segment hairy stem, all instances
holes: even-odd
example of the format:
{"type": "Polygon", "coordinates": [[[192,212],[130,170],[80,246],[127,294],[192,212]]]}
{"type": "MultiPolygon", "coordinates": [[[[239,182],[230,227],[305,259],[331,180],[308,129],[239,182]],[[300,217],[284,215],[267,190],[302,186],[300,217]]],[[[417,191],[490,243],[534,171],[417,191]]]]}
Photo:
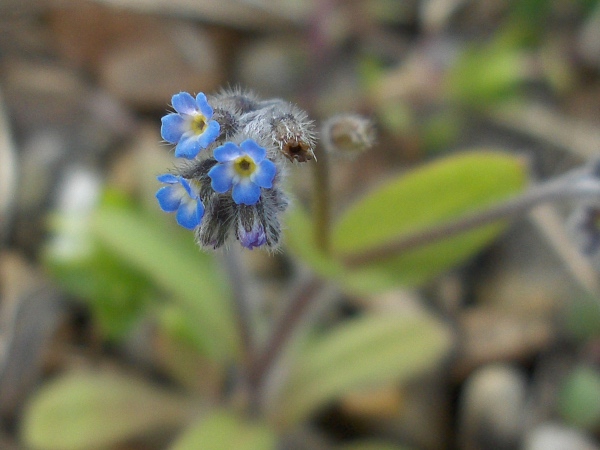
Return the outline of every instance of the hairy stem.
{"type": "Polygon", "coordinates": [[[289,300],[287,308],[277,322],[267,342],[263,351],[254,358],[252,366],[249,373],[249,382],[255,395],[259,396],[266,378],[272,368],[283,350],[290,340],[296,331],[299,325],[323,286],[325,282],[313,277],[305,283],[304,282],[289,300]]]}
{"type": "Polygon", "coordinates": [[[330,222],[331,214],[331,209],[330,205],[331,201],[330,191],[329,168],[328,153],[319,151],[318,158],[314,165],[314,184],[313,189],[314,195],[313,208],[313,227],[314,239],[317,246],[324,254],[329,254],[330,250],[330,242],[331,226],[330,222]]]}
{"type": "Polygon", "coordinates": [[[242,357],[242,362],[245,373],[242,375],[247,378],[250,365],[250,360],[253,350],[254,345],[252,331],[252,314],[247,294],[246,275],[240,263],[241,254],[239,250],[230,249],[229,251],[224,252],[224,260],[226,268],[229,274],[229,278],[232,288],[232,292],[235,318],[237,322],[237,329],[239,334],[240,346],[242,357]]]}

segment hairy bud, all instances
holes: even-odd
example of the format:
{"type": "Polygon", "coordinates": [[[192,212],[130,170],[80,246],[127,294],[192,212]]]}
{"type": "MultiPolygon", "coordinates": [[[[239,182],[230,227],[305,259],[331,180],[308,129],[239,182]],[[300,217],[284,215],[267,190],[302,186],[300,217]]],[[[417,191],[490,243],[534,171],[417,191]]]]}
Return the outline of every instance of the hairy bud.
{"type": "Polygon", "coordinates": [[[368,119],[356,114],[343,114],[332,117],[325,122],[322,127],[322,142],[326,150],[335,155],[346,157],[354,157],[372,147],[375,139],[375,131],[372,122],[368,119]]]}

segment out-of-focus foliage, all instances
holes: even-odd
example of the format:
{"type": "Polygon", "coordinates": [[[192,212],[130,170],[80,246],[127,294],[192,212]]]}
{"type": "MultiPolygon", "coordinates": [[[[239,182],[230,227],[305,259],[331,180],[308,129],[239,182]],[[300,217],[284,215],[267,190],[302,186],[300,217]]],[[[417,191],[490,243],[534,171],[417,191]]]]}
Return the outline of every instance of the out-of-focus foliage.
{"type": "Polygon", "coordinates": [[[569,424],[589,430],[597,429],[600,424],[600,373],[596,369],[584,366],[580,366],[575,368],[564,381],[561,392],[559,394],[559,410],[561,415],[569,424]]]}
{"type": "Polygon", "coordinates": [[[211,255],[200,252],[194,245],[190,235],[176,232],[153,216],[125,209],[106,207],[98,210],[94,216],[92,228],[95,236],[116,254],[125,259],[132,266],[150,275],[158,287],[170,295],[172,299],[196,318],[199,331],[203,333],[203,346],[211,357],[218,359],[226,359],[234,354],[237,345],[230,304],[226,301],[227,285],[222,279],[211,255]]]}
{"type": "Polygon", "coordinates": [[[521,51],[510,48],[496,48],[492,46],[492,48],[485,48],[475,47],[464,52],[448,75],[447,82],[449,95],[458,102],[477,107],[488,107],[495,103],[515,97],[521,84],[527,79],[527,60],[521,51]]]}
{"type": "Polygon", "coordinates": [[[361,441],[339,447],[339,450],[412,450],[408,447],[403,446],[401,447],[396,445],[378,442],[376,441],[361,441]]]}
{"type": "Polygon", "coordinates": [[[237,345],[230,306],[226,300],[228,293],[227,285],[216,267],[212,255],[197,251],[189,234],[170,226],[153,214],[143,211],[116,195],[110,195],[88,219],[84,227],[76,230],[71,227],[61,226],[61,221],[57,221],[56,233],[63,234],[62,238],[81,246],[81,251],[68,254],[76,256],[66,257],[57,246],[49,246],[46,253],[46,261],[66,289],[88,300],[107,337],[118,338],[148,311],[150,304],[165,296],[194,318],[195,330],[193,337],[198,345],[212,358],[219,360],[231,358],[235,353],[237,345]],[[69,235],[77,230],[78,236],[69,235]]]}
{"type": "Polygon", "coordinates": [[[209,413],[192,426],[176,441],[170,450],[190,450],[203,449],[226,450],[234,449],[245,450],[276,450],[276,433],[265,424],[255,421],[245,420],[231,412],[215,410],[209,413]]]}
{"type": "Polygon", "coordinates": [[[112,373],[73,373],[61,377],[45,385],[32,400],[26,411],[22,431],[24,441],[30,448],[52,450],[72,450],[107,447],[131,438],[160,429],[166,430],[176,428],[191,412],[192,403],[181,396],[160,390],[143,380],[112,373]]]}
{"type": "Polygon", "coordinates": [[[444,326],[433,318],[389,315],[385,316],[367,316],[343,323],[317,336],[298,352],[291,364],[290,374],[271,412],[274,421],[287,425],[300,422],[310,416],[312,412],[352,389],[368,387],[394,381],[402,382],[436,365],[447,352],[452,341],[444,326]]]}
{"type": "Polygon", "coordinates": [[[567,330],[576,338],[582,340],[593,339],[600,335],[600,305],[596,298],[585,296],[581,298],[574,299],[568,307],[567,314],[565,318],[567,330]]]}

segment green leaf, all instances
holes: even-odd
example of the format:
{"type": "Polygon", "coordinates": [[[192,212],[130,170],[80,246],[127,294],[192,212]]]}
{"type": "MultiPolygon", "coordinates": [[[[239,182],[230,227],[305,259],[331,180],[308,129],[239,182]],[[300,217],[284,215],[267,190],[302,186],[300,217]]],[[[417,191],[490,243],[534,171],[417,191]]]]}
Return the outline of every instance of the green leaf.
{"type": "Polygon", "coordinates": [[[451,340],[447,329],[436,320],[423,316],[413,317],[389,315],[385,316],[365,316],[342,324],[312,341],[296,357],[285,384],[273,408],[273,419],[288,425],[304,420],[317,409],[351,389],[368,387],[388,382],[402,382],[434,366],[447,353],[451,340]]]}
{"type": "Polygon", "coordinates": [[[232,311],[229,299],[228,285],[217,268],[212,257],[201,252],[194,243],[192,234],[188,232],[183,234],[173,227],[167,227],[153,216],[128,209],[105,206],[98,210],[94,216],[91,227],[94,236],[108,249],[137,270],[147,275],[160,288],[171,295],[194,316],[197,325],[211,340],[205,343],[210,356],[219,359],[229,359],[237,350],[237,344],[232,311]]]}
{"type": "Polygon", "coordinates": [[[312,238],[310,218],[299,207],[287,216],[286,243],[290,249],[322,276],[339,280],[343,288],[362,293],[378,292],[400,285],[418,285],[465,261],[491,242],[504,230],[506,223],[502,221],[408,251],[356,269],[350,269],[343,266],[340,259],[398,240],[424,228],[436,226],[485,208],[521,192],[527,183],[527,171],[522,159],[502,152],[474,151],[444,158],[389,181],[357,202],[340,216],[332,231],[333,257],[327,257],[318,250],[312,238]]]}
{"type": "Polygon", "coordinates": [[[44,450],[86,450],[92,448],[104,448],[158,429],[168,429],[180,426],[190,412],[190,403],[183,398],[160,390],[138,379],[107,373],[76,373],[63,376],[46,385],[33,397],[24,414],[22,433],[23,439],[28,448],[44,450]]]}
{"type": "Polygon", "coordinates": [[[320,275],[327,278],[341,278],[347,273],[340,263],[325,255],[319,250],[314,240],[314,236],[312,232],[312,224],[308,215],[301,207],[296,207],[286,215],[286,227],[284,228],[285,238],[285,244],[295,255],[299,257],[311,267],[320,275]]]}
{"type": "Polygon", "coordinates": [[[584,342],[588,340],[594,339],[600,335],[600,304],[596,296],[591,294],[575,298],[566,305],[566,311],[563,317],[566,331],[571,335],[579,340],[584,342]]]}
{"type": "Polygon", "coordinates": [[[212,338],[203,327],[199,327],[194,317],[190,316],[185,310],[177,305],[171,304],[167,304],[155,309],[156,318],[161,329],[172,339],[187,347],[191,347],[197,352],[202,355],[207,354],[207,344],[212,338]]]}
{"type": "Polygon", "coordinates": [[[517,97],[520,88],[526,79],[528,73],[526,69],[527,63],[527,57],[521,50],[501,45],[490,45],[481,48],[475,47],[465,50],[448,74],[446,79],[448,96],[460,103],[469,105],[476,108],[486,108],[517,97]]]}
{"type": "Polygon", "coordinates": [[[66,291],[86,301],[91,309],[93,317],[97,321],[103,336],[109,340],[120,340],[142,316],[146,311],[152,299],[156,297],[155,287],[149,278],[125,264],[111,253],[104,250],[98,245],[92,245],[87,256],[83,256],[75,260],[65,259],[56,253],[52,246],[48,246],[44,254],[44,262],[54,277],[66,291]]]}
{"type": "Polygon", "coordinates": [[[149,277],[133,268],[93,239],[90,232],[91,212],[78,214],[65,212],[50,216],[50,228],[52,232],[44,246],[42,255],[44,263],[50,272],[66,291],[87,302],[92,312],[93,320],[97,322],[103,338],[110,340],[119,340],[146,313],[151,301],[157,297],[156,287],[149,277]]]}
{"type": "Polygon", "coordinates": [[[234,449],[239,450],[274,450],[276,446],[276,434],[263,423],[244,420],[227,411],[218,411],[203,419],[186,431],[171,448],[171,450],[195,450],[199,449],[226,450],[234,449]]]}
{"type": "Polygon", "coordinates": [[[600,373],[596,370],[590,367],[580,366],[575,369],[565,381],[559,392],[558,403],[559,412],[566,422],[575,426],[589,430],[595,430],[600,424],[600,373]]]}
{"type": "Polygon", "coordinates": [[[494,240],[505,228],[505,224],[497,224],[478,228],[473,231],[414,249],[385,260],[373,263],[363,268],[354,270],[349,276],[350,285],[361,292],[377,292],[398,285],[419,285],[468,259],[494,240]]]}

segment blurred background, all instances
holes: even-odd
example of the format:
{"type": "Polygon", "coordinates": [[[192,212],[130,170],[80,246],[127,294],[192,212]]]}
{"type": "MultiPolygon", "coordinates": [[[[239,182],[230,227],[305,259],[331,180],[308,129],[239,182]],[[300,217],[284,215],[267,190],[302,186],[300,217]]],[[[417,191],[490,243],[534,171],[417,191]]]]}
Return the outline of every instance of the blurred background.
{"type": "MultiPolygon", "coordinates": [[[[600,150],[600,3],[596,0],[100,0],[96,1],[0,0],[0,449],[169,448],[186,418],[195,415],[199,397],[205,411],[220,403],[230,368],[219,355],[225,354],[172,298],[199,289],[226,305],[229,281],[213,256],[196,249],[191,234],[177,229],[171,216],[161,214],[155,200],[156,176],[173,167],[172,149],[160,140],[160,118],[168,110],[171,96],[180,91],[213,93],[222,88],[242,86],[265,98],[279,97],[298,104],[317,122],[344,111],[369,116],[377,130],[377,142],[368,153],[330,165],[335,215],[378,182],[465,149],[497,149],[526,161],[530,182],[546,180],[595,158],[600,150]],[[72,372],[104,375],[92,382],[62,378],[72,372]],[[122,209],[124,215],[94,215],[103,204],[122,209]],[[162,411],[140,417],[138,423],[118,428],[139,411],[162,411]],[[75,405],[83,397],[91,407],[55,409],[58,404],[75,405]],[[110,397],[134,406],[118,409],[110,397]]],[[[375,311],[433,315],[443,326],[446,344],[421,376],[345,391],[313,411],[294,427],[277,427],[277,443],[247,448],[324,449],[597,449],[600,436],[600,287],[595,264],[576,251],[566,238],[562,208],[548,205],[515,222],[491,244],[465,262],[416,286],[399,287],[368,295],[335,294],[336,302],[320,311],[319,326],[323,328],[375,311]]],[[[276,256],[257,251],[242,254],[263,336],[298,272],[297,257],[285,248],[276,256]]],[[[309,205],[311,162],[292,169],[292,192],[297,205],[309,205]]]]}

